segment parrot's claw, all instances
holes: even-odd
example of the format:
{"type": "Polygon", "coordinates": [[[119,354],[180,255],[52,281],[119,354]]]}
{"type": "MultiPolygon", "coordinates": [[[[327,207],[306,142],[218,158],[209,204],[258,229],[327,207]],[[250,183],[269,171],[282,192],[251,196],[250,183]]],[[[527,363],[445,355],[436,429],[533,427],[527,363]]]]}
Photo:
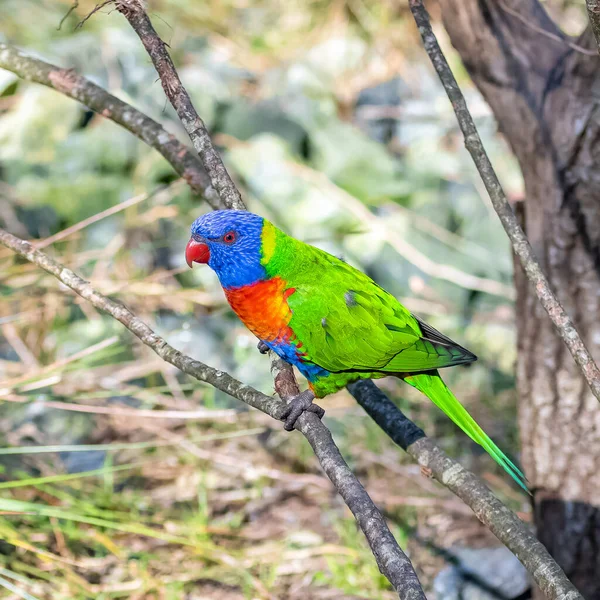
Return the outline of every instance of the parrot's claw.
{"type": "Polygon", "coordinates": [[[311,390],[305,390],[292,399],[288,404],[280,419],[285,421],[284,429],[287,431],[292,431],[297,420],[303,412],[314,412],[320,420],[324,416],[325,412],[320,406],[313,404],[314,394],[311,390]]]}
{"type": "Polygon", "coordinates": [[[257,347],[258,351],[262,354],[267,354],[269,351],[269,347],[266,343],[261,340],[258,341],[257,347]]]}

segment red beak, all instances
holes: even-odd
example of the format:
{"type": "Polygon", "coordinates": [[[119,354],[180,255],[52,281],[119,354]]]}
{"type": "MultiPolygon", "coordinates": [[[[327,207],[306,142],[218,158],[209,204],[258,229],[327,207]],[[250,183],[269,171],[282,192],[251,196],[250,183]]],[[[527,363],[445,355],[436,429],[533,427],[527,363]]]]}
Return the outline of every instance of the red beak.
{"type": "Polygon", "coordinates": [[[186,261],[189,267],[192,268],[194,262],[206,264],[210,258],[210,251],[208,245],[204,243],[198,242],[192,238],[188,243],[186,247],[185,254],[186,261]]]}

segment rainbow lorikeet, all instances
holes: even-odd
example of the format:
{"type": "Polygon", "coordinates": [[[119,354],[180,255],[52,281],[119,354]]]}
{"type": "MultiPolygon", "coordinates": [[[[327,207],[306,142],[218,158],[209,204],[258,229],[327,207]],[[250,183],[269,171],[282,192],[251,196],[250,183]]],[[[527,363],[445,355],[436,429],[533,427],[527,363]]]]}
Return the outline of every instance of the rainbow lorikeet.
{"type": "Polygon", "coordinates": [[[250,331],[260,340],[258,349],[270,349],[297,368],[309,382],[309,388],[290,403],[285,427],[290,430],[303,410],[321,411],[311,402],[315,397],[322,398],[359,379],[396,376],[425,394],[469,436],[486,450],[521,486],[525,487],[523,474],[483,431],[443,382],[437,369],[476,361],[476,356],[411,314],[398,300],[375,283],[371,278],[334,256],[291,237],[260,216],[246,211],[222,210],[202,215],[191,226],[191,238],[186,247],[186,261],[190,267],[195,263],[207,263],[216,273],[230,305],[250,331]]]}

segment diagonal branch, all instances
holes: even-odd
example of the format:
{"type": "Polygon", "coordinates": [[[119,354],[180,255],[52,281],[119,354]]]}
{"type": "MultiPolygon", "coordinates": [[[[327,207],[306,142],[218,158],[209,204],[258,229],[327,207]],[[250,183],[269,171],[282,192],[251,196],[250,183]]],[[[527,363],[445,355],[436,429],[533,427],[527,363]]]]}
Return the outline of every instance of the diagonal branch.
{"type": "Polygon", "coordinates": [[[240,194],[225,167],[219,154],[214,146],[204,123],[196,111],[187,91],[182,84],[165,44],[156,32],[145,10],[143,0],[115,0],[116,9],[123,14],[141,40],[152,61],[159,76],[166,95],[175,109],[193,144],[212,183],[224,205],[229,208],[244,210],[245,206],[240,194]]]}
{"type": "Polygon", "coordinates": [[[486,152],[463,95],[433,32],[428,14],[421,0],[409,0],[410,7],[422,37],[425,49],[444,87],[455,112],[459,126],[464,136],[465,146],[471,155],[492,202],[494,208],[509,238],[515,253],[518,257],[528,279],[535,288],[538,298],[580,369],[594,396],[600,401],[600,371],[572,321],[552,289],[531,246],[512,209],[486,152]]]}
{"type": "Polygon", "coordinates": [[[423,467],[430,469],[433,477],[450,490],[471,508],[480,521],[516,556],[531,575],[546,597],[551,600],[584,600],[544,546],[533,534],[525,523],[500,501],[477,476],[465,469],[431,441],[422,430],[406,417],[384,393],[372,381],[361,381],[348,386],[349,391],[369,415],[389,437],[423,467]]]}
{"type": "MultiPolygon", "coordinates": [[[[325,472],[352,512],[365,535],[381,571],[388,579],[402,600],[425,600],[425,596],[411,562],[398,545],[381,514],[363,487],[350,469],[337,448],[328,429],[317,416],[311,413],[304,413],[297,421],[296,428],[306,437],[325,472]]],[[[286,404],[277,398],[267,396],[255,389],[238,381],[225,372],[215,369],[180,352],[171,346],[125,306],[101,294],[75,273],[26,242],[0,229],[0,242],[27,260],[35,264],[54,276],[73,291],[120,322],[159,356],[185,373],[218,389],[279,420],[286,404]]],[[[274,360],[274,372],[276,387],[283,397],[293,395],[298,389],[291,368],[280,360],[274,360]]]]}
{"type": "Polygon", "coordinates": [[[70,69],[65,69],[29,56],[7,44],[0,43],[0,68],[10,71],[23,79],[44,85],[80,102],[104,117],[113,121],[129,131],[141,140],[162,154],[178,174],[184,178],[194,192],[203,195],[213,208],[221,208],[225,206],[220,200],[207,175],[194,152],[180,142],[158,123],[143,113],[109,93],[99,86],[70,69]]]}
{"type": "MultiPolygon", "coordinates": [[[[507,5],[502,0],[498,0],[498,5],[502,10],[521,22],[524,26],[538,34],[557,43],[570,48],[576,52],[586,56],[596,56],[597,52],[574,43],[568,36],[564,35],[548,17],[544,11],[538,11],[538,21],[540,15],[555,31],[549,30],[527,17],[518,10],[507,5]]],[[[597,0],[588,0],[588,12],[592,3],[597,3],[597,0]]]]}

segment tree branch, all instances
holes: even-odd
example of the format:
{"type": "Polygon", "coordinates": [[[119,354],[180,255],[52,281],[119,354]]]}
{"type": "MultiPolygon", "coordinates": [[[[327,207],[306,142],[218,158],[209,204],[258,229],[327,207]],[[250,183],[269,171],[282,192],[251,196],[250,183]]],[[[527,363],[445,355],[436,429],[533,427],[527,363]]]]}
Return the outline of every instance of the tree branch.
{"type": "Polygon", "coordinates": [[[553,291],[527,238],[516,218],[486,152],[463,95],[456,81],[431,27],[429,16],[421,0],[409,0],[410,7],[420,32],[427,53],[444,87],[455,112],[465,143],[491,199],[492,204],[509,238],[515,253],[518,257],[528,279],[535,289],[538,298],[580,369],[594,396],[600,401],[600,371],[573,323],[553,291]]]}
{"type": "Polygon", "coordinates": [[[592,30],[598,46],[600,53],[600,0],[586,0],[587,11],[592,30]]]}
{"type": "MultiPolygon", "coordinates": [[[[425,596],[411,562],[398,545],[381,514],[363,487],[347,465],[335,444],[328,429],[316,415],[306,412],[299,417],[295,426],[308,440],[323,469],[354,515],[370,546],[380,570],[388,579],[402,600],[425,600],[425,596]]],[[[0,242],[27,260],[35,264],[54,276],[76,293],[120,322],[159,356],[185,373],[218,389],[279,420],[286,404],[238,381],[225,372],[215,369],[180,352],[171,346],[145,323],[123,305],[101,294],[75,273],[42,252],[33,248],[31,244],[0,229],[0,242]]],[[[291,367],[279,359],[272,361],[276,388],[284,398],[294,396],[298,390],[291,367]]]]}
{"type": "MultiPolygon", "coordinates": [[[[414,573],[409,562],[397,553],[399,549],[383,518],[362,486],[345,463],[331,437],[329,430],[325,427],[326,435],[310,437],[303,431],[317,456],[323,456],[322,466],[340,494],[355,516],[372,549],[380,568],[396,590],[402,589],[409,581],[412,588],[411,593],[418,593],[418,580],[414,581],[414,573]],[[386,565],[386,570],[382,570],[382,565],[386,565]]],[[[300,391],[291,366],[271,352],[271,372],[273,376],[276,391],[283,400],[289,400],[298,395],[300,391]]],[[[314,418],[316,422],[320,423],[320,419],[314,418]]]]}
{"type": "Polygon", "coordinates": [[[183,86],[165,45],[156,32],[145,10],[142,0],[115,0],[116,9],[123,14],[142,42],[151,59],[160,78],[165,94],[175,109],[193,144],[212,183],[224,205],[229,208],[242,210],[246,208],[239,192],[227,171],[218,153],[213,145],[205,125],[195,109],[187,91],[183,86]]]}
{"type": "Polygon", "coordinates": [[[525,27],[534,32],[561,45],[566,46],[577,52],[586,56],[595,56],[597,52],[579,45],[570,40],[547,16],[545,11],[537,11],[538,15],[537,19],[531,19],[524,15],[520,11],[505,4],[502,0],[498,0],[498,4],[499,8],[509,14],[522,23],[525,27]],[[535,22],[541,15],[543,15],[546,26],[550,25],[551,30],[546,29],[544,26],[540,25],[535,22]]]}
{"type": "Polygon", "coordinates": [[[28,56],[10,45],[0,43],[0,68],[10,71],[25,80],[35,82],[51,88],[85,105],[99,114],[115,122],[156,150],[168,161],[177,173],[185,179],[193,191],[204,196],[213,208],[225,208],[194,152],[169,133],[158,123],[143,113],[112,95],[99,86],[70,69],[65,69],[28,56]]]}
{"type": "Polygon", "coordinates": [[[491,492],[481,480],[447,455],[426,436],[422,430],[406,417],[384,393],[372,381],[364,380],[348,386],[349,391],[369,415],[390,438],[422,466],[430,470],[434,478],[450,490],[471,508],[480,521],[510,550],[515,554],[548,599],[553,600],[584,600],[547,550],[524,523],[491,492]]]}

